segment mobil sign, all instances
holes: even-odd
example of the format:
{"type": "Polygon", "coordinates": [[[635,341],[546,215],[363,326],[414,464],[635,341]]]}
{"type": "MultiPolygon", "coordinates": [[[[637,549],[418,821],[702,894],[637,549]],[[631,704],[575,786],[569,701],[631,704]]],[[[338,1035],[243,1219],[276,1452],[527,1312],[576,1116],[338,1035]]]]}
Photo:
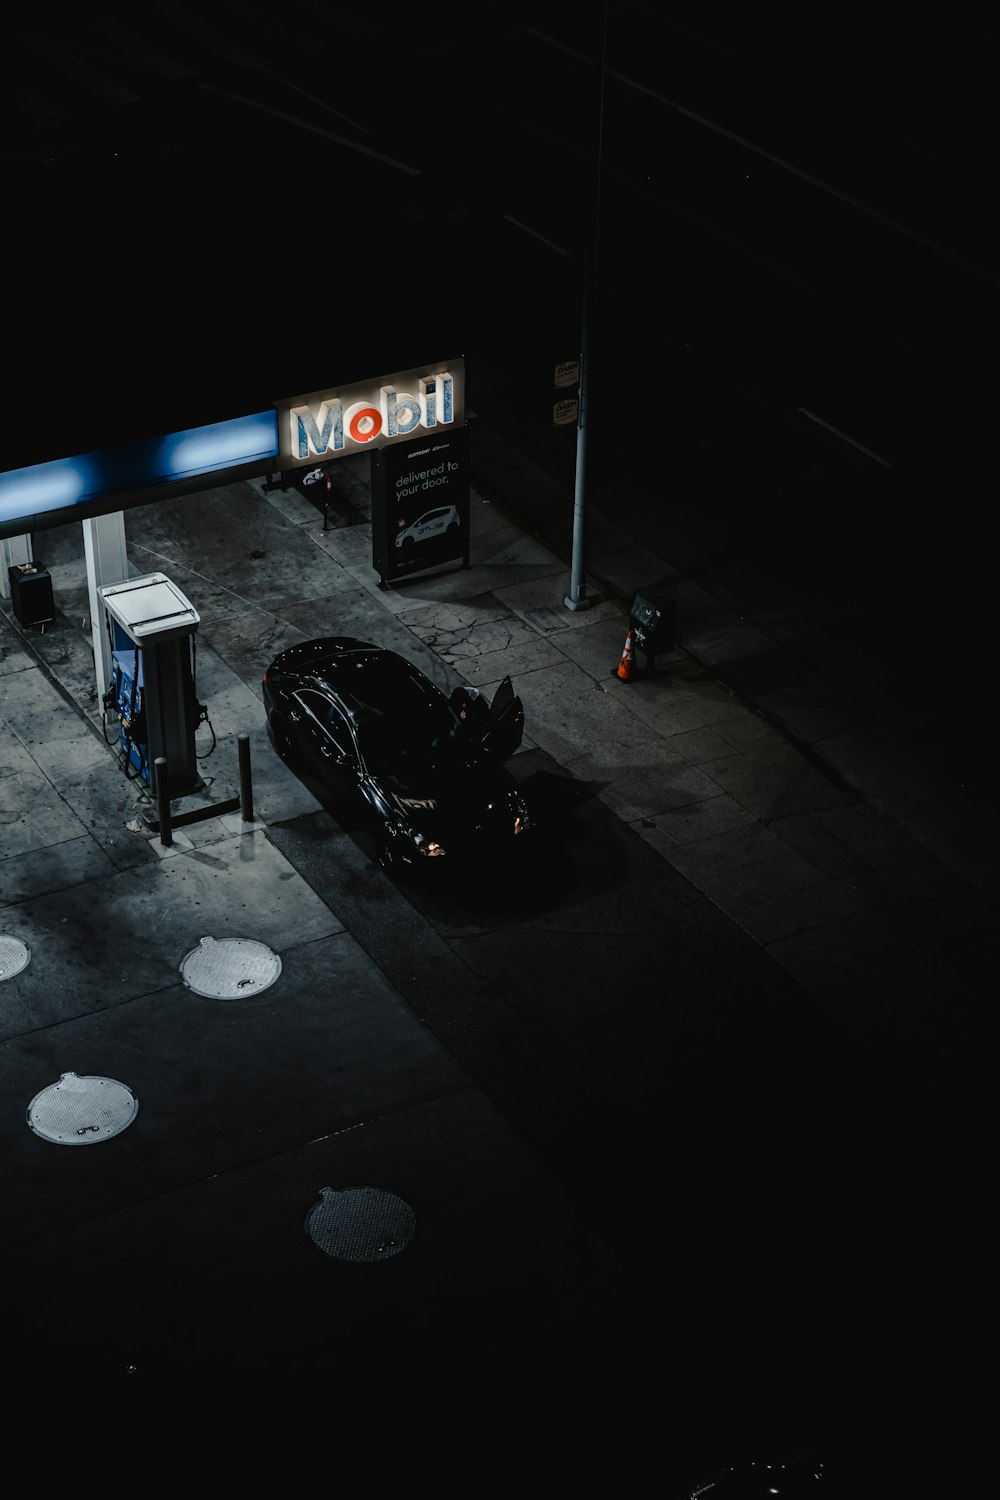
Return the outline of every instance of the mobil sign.
{"type": "Polygon", "coordinates": [[[389,374],[372,380],[277,402],[280,467],[290,469],[349,454],[441,433],[464,425],[464,361],[452,360],[439,365],[389,374]]]}

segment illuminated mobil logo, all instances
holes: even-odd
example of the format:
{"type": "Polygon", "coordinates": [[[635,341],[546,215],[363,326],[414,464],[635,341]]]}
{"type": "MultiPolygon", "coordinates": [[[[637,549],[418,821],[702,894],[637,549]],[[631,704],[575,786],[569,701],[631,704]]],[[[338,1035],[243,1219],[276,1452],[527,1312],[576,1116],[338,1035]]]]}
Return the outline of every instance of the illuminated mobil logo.
{"type": "Polygon", "coordinates": [[[463,420],[461,395],[463,374],[461,362],[451,362],[448,368],[389,376],[364,386],[344,387],[334,394],[322,393],[276,404],[285,414],[280,419],[282,456],[294,463],[309,462],[362,448],[381,446],[417,433],[455,425],[463,420]]]}
{"type": "Polygon", "coordinates": [[[428,429],[452,424],[454,420],[454,379],[448,370],[417,378],[415,394],[403,391],[390,384],[379,386],[376,400],[362,398],[346,404],[341,396],[331,396],[320,400],[317,406],[307,404],[290,407],[289,413],[291,454],[299,460],[339,453],[350,443],[359,446],[408,435],[420,427],[428,429]]]}

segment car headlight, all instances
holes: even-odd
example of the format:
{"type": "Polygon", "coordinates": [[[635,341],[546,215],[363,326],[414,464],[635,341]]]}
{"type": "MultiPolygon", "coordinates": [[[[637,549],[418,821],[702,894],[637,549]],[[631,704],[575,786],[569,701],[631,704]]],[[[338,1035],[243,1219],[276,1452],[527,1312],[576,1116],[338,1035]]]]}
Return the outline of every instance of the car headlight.
{"type": "MultiPolygon", "coordinates": [[[[440,857],[445,855],[446,850],[439,842],[426,836],[407,822],[398,819],[393,821],[393,828],[396,835],[405,838],[409,844],[413,846],[420,855],[427,857],[440,857]]],[[[402,803],[404,799],[396,799],[402,803]]]]}
{"type": "Polygon", "coordinates": [[[419,853],[424,856],[431,857],[440,857],[446,854],[444,847],[434,840],[429,840],[418,834],[414,834],[413,838],[419,853]]]}

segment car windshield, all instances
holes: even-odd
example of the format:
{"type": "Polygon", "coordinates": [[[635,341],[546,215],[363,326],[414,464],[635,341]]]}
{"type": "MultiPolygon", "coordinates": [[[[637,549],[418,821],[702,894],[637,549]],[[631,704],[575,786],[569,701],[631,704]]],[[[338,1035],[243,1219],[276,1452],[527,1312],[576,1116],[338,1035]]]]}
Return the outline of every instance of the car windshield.
{"type": "Polygon", "coordinates": [[[390,652],[369,655],[355,664],[347,662],[339,669],[335,686],[353,717],[361,753],[369,772],[401,787],[411,787],[448,763],[459,751],[464,725],[443,694],[408,662],[390,652]]]}
{"type": "Polygon", "coordinates": [[[358,726],[358,740],[368,771],[402,788],[410,788],[444,767],[459,754],[458,738],[463,727],[461,721],[445,702],[438,704],[425,702],[419,712],[382,714],[365,719],[358,726]]]}

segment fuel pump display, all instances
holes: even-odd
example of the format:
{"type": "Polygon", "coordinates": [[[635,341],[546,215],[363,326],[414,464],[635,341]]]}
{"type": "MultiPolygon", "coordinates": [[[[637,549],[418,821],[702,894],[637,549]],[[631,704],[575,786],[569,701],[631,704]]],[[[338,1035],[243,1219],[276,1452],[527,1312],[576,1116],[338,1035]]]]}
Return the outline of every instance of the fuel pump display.
{"type": "Polygon", "coordinates": [[[165,759],[169,796],[178,796],[201,787],[193,738],[198,724],[208,721],[207,708],[197,702],[195,686],[195,633],[200,617],[182,593],[165,576],[159,573],[100,588],[112,650],[112,680],[102,702],[106,714],[114,713],[120,725],[120,742],[126,776],[142,780],[156,792],[156,760],[165,759]]]}
{"type": "Polygon", "coordinates": [[[133,779],[140,776],[148,785],[150,778],[145,713],[143,705],[143,687],[142,654],[138,645],[133,651],[117,650],[113,652],[114,678],[104,706],[114,710],[120,723],[120,744],[126,764],[126,774],[133,779]]]}

